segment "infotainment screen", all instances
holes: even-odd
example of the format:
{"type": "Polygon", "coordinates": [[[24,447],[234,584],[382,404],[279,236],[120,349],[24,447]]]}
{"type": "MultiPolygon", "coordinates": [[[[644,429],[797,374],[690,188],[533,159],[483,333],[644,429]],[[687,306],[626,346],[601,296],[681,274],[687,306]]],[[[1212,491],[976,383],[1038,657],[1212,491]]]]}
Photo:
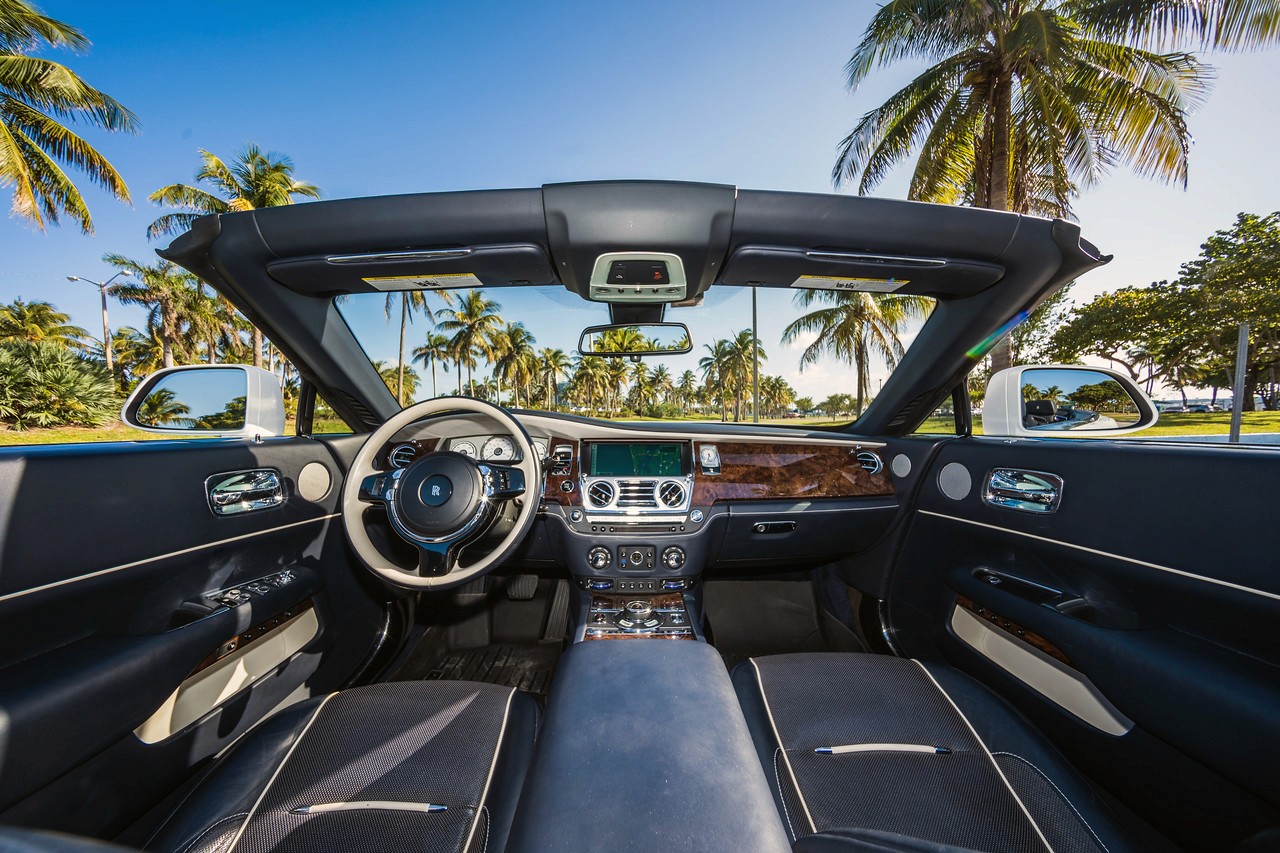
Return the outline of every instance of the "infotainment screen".
{"type": "Polygon", "coordinates": [[[590,454],[590,475],[616,477],[678,477],[684,474],[683,468],[684,446],[677,443],[592,443],[590,454]]]}

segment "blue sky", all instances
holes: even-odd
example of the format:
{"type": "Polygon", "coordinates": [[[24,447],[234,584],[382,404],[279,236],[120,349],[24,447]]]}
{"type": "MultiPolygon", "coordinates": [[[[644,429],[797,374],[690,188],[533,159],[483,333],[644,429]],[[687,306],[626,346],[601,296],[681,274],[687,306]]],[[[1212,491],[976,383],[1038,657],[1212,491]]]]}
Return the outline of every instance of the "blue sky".
{"type": "MultiPolygon", "coordinates": [[[[0,223],[0,302],[20,296],[51,300],[92,332],[99,327],[97,292],[64,279],[69,273],[100,280],[111,273],[99,260],[109,250],[147,259],[156,245],[145,240],[145,227],[159,212],[144,197],[162,184],[191,180],[201,146],[227,157],[248,141],[293,156],[299,177],[320,186],[326,198],[427,191],[537,185],[554,181],[621,178],[700,180],[766,189],[828,192],[835,146],[860,115],[906,81],[915,69],[905,66],[876,74],[853,96],[842,85],[842,68],[873,6],[866,2],[552,2],[435,3],[431,2],[111,3],[44,0],[44,11],[81,27],[94,43],[88,55],[65,58],[78,72],[140,114],[143,130],[138,137],[85,133],[123,172],[136,199],[132,208],[87,191],[98,234],[88,239],[66,225],[42,234],[11,218],[0,223]]],[[[1196,139],[1188,191],[1118,174],[1076,204],[1085,234],[1117,260],[1083,280],[1078,295],[1171,277],[1211,231],[1229,225],[1237,211],[1268,212],[1280,207],[1280,175],[1274,153],[1280,120],[1258,94],[1280,76],[1280,52],[1209,57],[1220,71],[1216,91],[1190,124],[1196,139]]],[[[835,391],[835,364],[797,372],[798,351],[777,346],[786,297],[778,293],[761,300],[762,339],[770,354],[768,372],[782,373],[804,393],[835,391]]],[[[697,342],[747,325],[751,300],[741,294],[708,308],[694,329],[697,342]]],[[[571,348],[577,339],[559,324],[532,322],[540,344],[571,348]]],[[[112,305],[112,325],[141,324],[141,311],[112,305]]],[[[881,188],[881,195],[903,197],[906,177],[898,173],[881,188]]],[[[380,323],[381,308],[370,303],[360,325],[380,323]]],[[[371,356],[391,357],[394,335],[388,335],[371,356]]]]}

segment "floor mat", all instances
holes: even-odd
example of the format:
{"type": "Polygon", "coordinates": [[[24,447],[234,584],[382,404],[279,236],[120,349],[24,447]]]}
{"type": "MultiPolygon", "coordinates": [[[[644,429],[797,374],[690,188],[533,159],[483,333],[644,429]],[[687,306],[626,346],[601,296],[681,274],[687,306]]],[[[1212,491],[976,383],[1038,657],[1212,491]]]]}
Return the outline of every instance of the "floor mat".
{"type": "MultiPolygon", "coordinates": [[[[560,643],[541,644],[510,644],[451,650],[436,649],[434,654],[412,655],[394,676],[395,680],[463,680],[490,683],[516,688],[545,698],[551,682],[561,650],[560,643]]],[[[419,643],[427,652],[430,643],[419,643]]]]}
{"type": "Polygon", "coordinates": [[[704,582],[705,612],[713,634],[713,644],[730,669],[750,657],[799,652],[846,651],[860,648],[856,638],[842,626],[833,626],[841,634],[833,636],[830,624],[824,632],[824,616],[819,609],[813,585],[807,582],[754,580],[748,581],[713,581],[704,582]]]}

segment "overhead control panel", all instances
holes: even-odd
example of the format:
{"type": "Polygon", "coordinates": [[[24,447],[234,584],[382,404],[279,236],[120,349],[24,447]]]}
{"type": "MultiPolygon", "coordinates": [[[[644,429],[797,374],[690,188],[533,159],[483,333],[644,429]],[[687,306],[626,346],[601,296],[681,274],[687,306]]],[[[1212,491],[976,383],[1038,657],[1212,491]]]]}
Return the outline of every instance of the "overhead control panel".
{"type": "Polygon", "coordinates": [[[590,299],[608,302],[670,302],[683,300],[687,292],[687,283],[683,263],[678,255],[661,252],[614,252],[602,254],[596,259],[590,278],[590,299]]]}
{"type": "Polygon", "coordinates": [[[677,302],[698,297],[717,279],[729,250],[737,192],[734,186],[672,182],[623,181],[615,182],[552,184],[542,188],[548,242],[555,272],[568,289],[591,301],[628,304],[677,302]]]}

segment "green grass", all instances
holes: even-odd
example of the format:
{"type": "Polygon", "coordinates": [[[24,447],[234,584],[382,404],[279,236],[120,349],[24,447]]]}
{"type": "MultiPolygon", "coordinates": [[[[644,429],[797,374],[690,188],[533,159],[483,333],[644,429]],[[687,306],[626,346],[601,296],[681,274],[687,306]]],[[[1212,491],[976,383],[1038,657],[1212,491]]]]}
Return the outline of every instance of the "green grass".
{"type": "MultiPolygon", "coordinates": [[[[1149,438],[1197,435],[1226,435],[1230,431],[1231,412],[1215,413],[1169,413],[1161,415],[1156,425],[1140,432],[1120,437],[1149,438]]],[[[1246,412],[1242,414],[1242,433],[1263,433],[1280,432],[1280,412],[1246,412]]],[[[916,432],[924,434],[951,434],[954,429],[954,420],[949,417],[931,417],[916,432]]],[[[980,416],[974,419],[974,434],[983,435],[980,416]]]]}
{"type": "MultiPolygon", "coordinates": [[[[69,427],[21,430],[0,428],[0,446],[35,445],[164,439],[170,436],[142,432],[117,422],[103,427],[69,427]]],[[[1228,434],[1230,425],[1231,413],[1171,413],[1162,415],[1156,425],[1139,433],[1131,434],[1135,438],[1152,438],[1191,435],[1228,434]]],[[[1280,412],[1245,412],[1242,417],[1242,433],[1280,433],[1280,412]]],[[[761,424],[798,427],[805,426],[839,426],[849,422],[845,419],[830,419],[822,417],[762,419],[761,424]]],[[[951,434],[955,426],[951,417],[932,417],[917,432],[921,434],[951,434]]],[[[350,429],[341,420],[320,420],[315,423],[315,434],[349,433],[350,429]]],[[[685,419],[690,422],[719,423],[719,417],[692,417],[685,419]]],[[[657,421],[663,419],[626,417],[617,420],[634,421],[657,421]]],[[[974,434],[982,435],[981,419],[975,417],[974,434]]],[[[293,434],[293,425],[291,420],[286,426],[286,434],[293,434]]],[[[173,438],[184,438],[175,432],[173,438]]]]}

